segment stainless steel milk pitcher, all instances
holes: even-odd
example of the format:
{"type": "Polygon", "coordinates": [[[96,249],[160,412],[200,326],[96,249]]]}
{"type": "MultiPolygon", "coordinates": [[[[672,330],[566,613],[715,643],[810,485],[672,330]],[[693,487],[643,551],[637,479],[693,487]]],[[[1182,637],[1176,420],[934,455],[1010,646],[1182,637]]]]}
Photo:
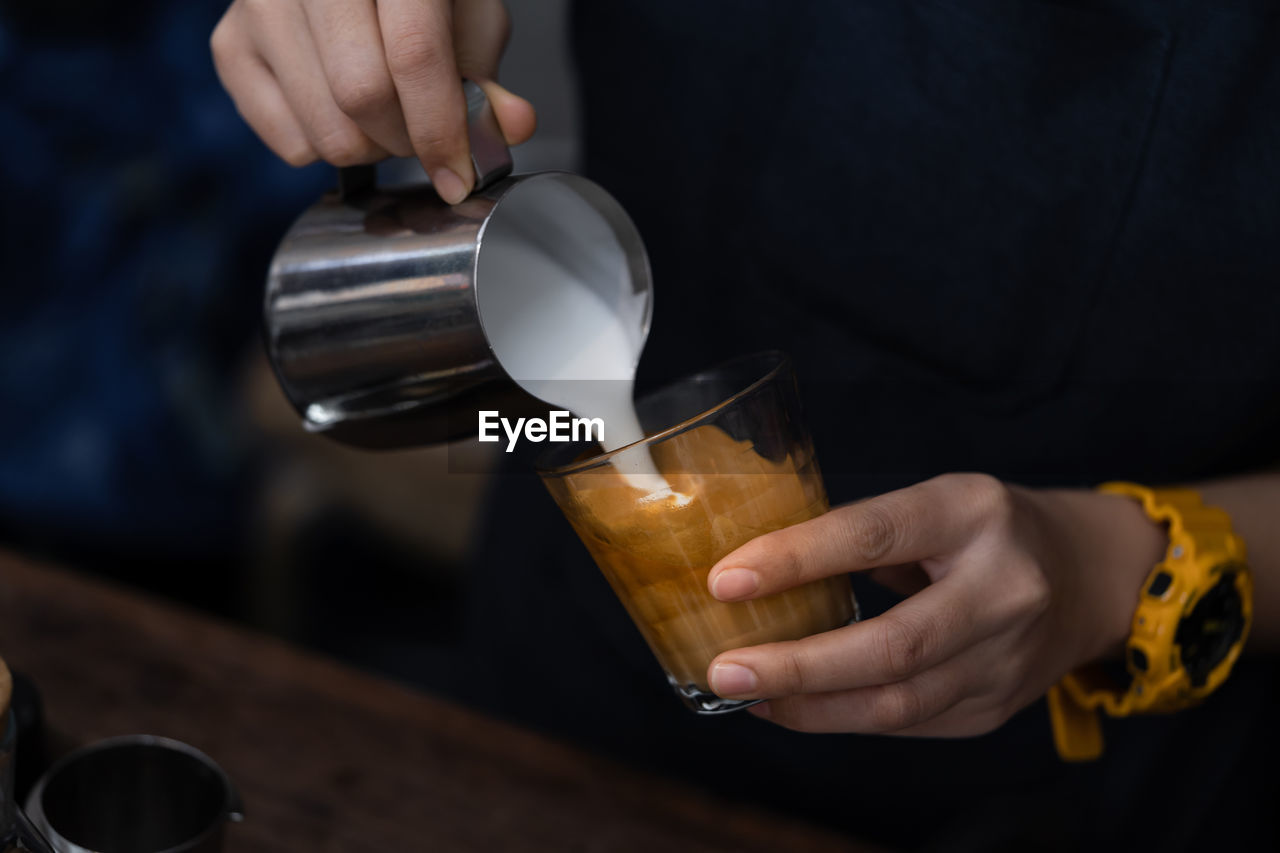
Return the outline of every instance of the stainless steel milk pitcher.
{"type": "Polygon", "coordinates": [[[373,167],[342,171],[338,187],[305,212],[284,237],[270,266],[264,306],[267,348],[281,385],[307,429],[359,447],[390,448],[430,444],[475,434],[479,409],[522,410],[534,402],[511,378],[486,331],[483,294],[506,293],[515,284],[533,298],[552,285],[550,269],[559,269],[592,283],[643,346],[652,309],[651,274],[641,237],[622,207],[603,188],[577,175],[557,171],[510,176],[511,159],[493,113],[478,85],[465,82],[476,192],[452,207],[426,186],[391,190],[375,186],[373,167]],[[485,261],[511,240],[536,247],[550,261],[526,269],[485,261]]]}

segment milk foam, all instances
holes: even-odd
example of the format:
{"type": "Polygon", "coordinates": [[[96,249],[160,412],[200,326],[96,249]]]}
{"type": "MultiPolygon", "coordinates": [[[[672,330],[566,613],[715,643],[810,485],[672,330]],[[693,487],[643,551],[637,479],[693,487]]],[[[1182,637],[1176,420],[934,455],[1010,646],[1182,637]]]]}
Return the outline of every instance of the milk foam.
{"type": "MultiPolygon", "coordinates": [[[[620,267],[599,257],[571,271],[563,261],[541,246],[535,236],[510,229],[498,239],[485,238],[482,279],[479,286],[482,320],[488,338],[504,369],[528,392],[546,402],[585,418],[603,419],[605,451],[615,450],[645,438],[633,404],[634,377],[643,341],[623,320],[627,307],[615,298],[625,290],[615,282],[590,281],[579,270],[601,271],[620,267]]],[[[656,467],[647,445],[620,452],[610,460],[628,484],[654,499],[673,495],[671,487],[656,467]]],[[[603,241],[593,241],[592,251],[619,251],[603,241]]]]}

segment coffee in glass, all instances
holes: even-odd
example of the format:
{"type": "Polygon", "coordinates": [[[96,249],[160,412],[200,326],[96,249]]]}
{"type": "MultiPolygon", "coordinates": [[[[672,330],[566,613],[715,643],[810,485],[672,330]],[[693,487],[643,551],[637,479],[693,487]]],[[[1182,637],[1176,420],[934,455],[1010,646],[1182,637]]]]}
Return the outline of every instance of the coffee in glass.
{"type": "Polygon", "coordinates": [[[698,713],[720,713],[752,704],[718,697],[710,689],[706,672],[712,660],[726,650],[764,643],[798,639],[842,626],[855,619],[856,605],[846,576],[821,580],[774,595],[743,602],[720,602],[707,588],[708,571],[722,558],[757,536],[814,518],[829,508],[811,440],[801,420],[798,392],[789,361],[777,352],[741,358],[674,384],[641,401],[636,409],[649,437],[612,453],[594,454],[582,447],[562,446],[544,457],[540,475],[641,632],[678,694],[698,713]],[[642,488],[626,472],[644,452],[667,486],[642,488]]]}

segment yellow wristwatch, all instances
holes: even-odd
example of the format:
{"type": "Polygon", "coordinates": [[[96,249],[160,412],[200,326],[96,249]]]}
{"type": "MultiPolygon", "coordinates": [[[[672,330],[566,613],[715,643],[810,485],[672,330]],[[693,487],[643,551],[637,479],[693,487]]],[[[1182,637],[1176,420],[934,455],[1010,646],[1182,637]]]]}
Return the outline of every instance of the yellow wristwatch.
{"type": "Polygon", "coordinates": [[[1113,716],[1171,712],[1196,704],[1224,682],[1240,653],[1252,621],[1252,585],[1243,540],[1233,532],[1227,512],[1203,504],[1197,492],[1189,489],[1151,489],[1130,483],[1113,482],[1098,487],[1101,492],[1137,498],[1149,518],[1166,526],[1170,542],[1165,559],[1154,567],[1143,584],[1125,651],[1129,683],[1125,688],[1097,666],[1068,673],[1047,695],[1055,744],[1061,758],[1070,761],[1094,760],[1102,754],[1103,743],[1098,710],[1113,716]]]}

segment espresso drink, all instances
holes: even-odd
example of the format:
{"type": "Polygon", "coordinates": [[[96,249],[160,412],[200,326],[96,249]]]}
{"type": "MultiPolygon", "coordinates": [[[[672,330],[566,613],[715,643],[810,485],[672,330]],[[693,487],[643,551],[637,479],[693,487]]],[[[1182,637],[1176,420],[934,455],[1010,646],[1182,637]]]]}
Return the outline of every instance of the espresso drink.
{"type": "Polygon", "coordinates": [[[823,580],[768,597],[745,602],[725,603],[713,598],[707,588],[708,571],[718,560],[757,536],[822,515],[829,506],[813,456],[772,461],[759,456],[748,441],[735,441],[716,426],[701,426],[653,445],[652,458],[672,490],[659,495],[634,486],[614,466],[604,465],[547,484],[677,689],[708,693],[707,668],[714,657],[725,650],[762,643],[798,639],[847,624],[853,617],[853,602],[846,576],[823,580]]]}
{"type": "MultiPolygon", "coordinates": [[[[766,642],[797,639],[843,625],[854,617],[847,578],[827,580],[763,599],[739,603],[717,602],[706,589],[708,571],[719,559],[756,536],[818,516],[827,510],[826,496],[808,441],[799,443],[781,461],[762,458],[748,441],[735,441],[717,427],[707,424],[652,444],[645,443],[632,398],[636,368],[644,342],[642,311],[646,294],[624,294],[599,271],[621,268],[617,259],[589,256],[567,258],[549,250],[539,230],[555,223],[529,218],[526,231],[517,219],[492,223],[491,230],[509,227],[481,258],[487,275],[477,294],[485,328],[495,354],[511,377],[533,395],[580,417],[602,419],[608,463],[563,476],[543,478],[683,697],[705,713],[732,708],[710,693],[706,677],[708,663],[722,651],[766,642]]],[[[609,240],[588,241],[596,253],[618,251],[609,240]]]]}

